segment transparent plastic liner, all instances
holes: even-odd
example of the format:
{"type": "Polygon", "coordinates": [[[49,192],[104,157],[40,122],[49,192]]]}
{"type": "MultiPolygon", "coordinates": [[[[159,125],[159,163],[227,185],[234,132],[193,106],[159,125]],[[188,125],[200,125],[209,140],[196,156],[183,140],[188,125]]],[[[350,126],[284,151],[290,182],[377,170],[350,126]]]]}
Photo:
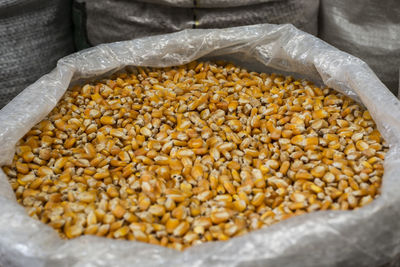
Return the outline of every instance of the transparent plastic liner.
{"type": "Polygon", "coordinates": [[[60,99],[71,82],[114,72],[127,66],[142,66],[161,67],[184,64],[202,57],[236,57],[250,65],[257,64],[280,71],[293,73],[316,80],[321,80],[327,85],[363,103],[369,110],[386,142],[391,146],[384,163],[385,170],[381,196],[365,207],[350,211],[321,211],[294,217],[276,224],[224,242],[210,242],[192,247],[180,252],[160,246],[137,242],[106,239],[93,236],[84,236],[71,240],[62,240],[55,231],[48,226],[28,216],[23,207],[18,204],[4,173],[0,170],[0,265],[17,266],[184,266],[337,266],[378,266],[389,261],[400,252],[400,161],[400,103],[379,80],[366,64],[359,59],[340,51],[324,42],[289,25],[273,25],[266,24],[216,30],[187,30],[177,33],[102,45],[73,54],[60,60],[56,69],[27,88],[0,111],[0,166],[12,161],[16,142],[38,122],[48,114],[60,99]]]}

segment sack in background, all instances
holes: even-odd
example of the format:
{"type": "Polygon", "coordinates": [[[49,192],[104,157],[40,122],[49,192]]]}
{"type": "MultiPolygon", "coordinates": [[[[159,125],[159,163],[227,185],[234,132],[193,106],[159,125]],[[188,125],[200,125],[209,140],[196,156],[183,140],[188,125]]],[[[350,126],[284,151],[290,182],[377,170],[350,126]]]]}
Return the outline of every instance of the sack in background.
{"type": "Polygon", "coordinates": [[[74,9],[75,19],[75,28],[79,36],[76,42],[79,49],[98,44],[132,39],[145,36],[169,33],[192,28],[218,28],[265,23],[272,23],[276,24],[291,23],[300,29],[315,35],[317,34],[317,25],[319,0],[280,0],[276,1],[256,0],[235,1],[219,0],[197,1],[181,0],[175,2],[171,0],[152,0],[132,1],[128,0],[114,1],[75,0],[74,9]],[[86,36],[86,45],[82,40],[82,36],[86,36]]]}
{"type": "Polygon", "coordinates": [[[161,67],[184,64],[199,58],[226,58],[252,70],[268,72],[292,72],[297,76],[321,82],[363,103],[368,108],[382,135],[390,147],[384,162],[385,169],[381,195],[370,204],[352,211],[320,211],[291,218],[273,225],[224,242],[209,242],[189,248],[181,252],[156,245],[90,236],[83,236],[70,240],[61,240],[56,232],[49,226],[28,216],[23,207],[17,203],[12,189],[4,173],[0,168],[0,266],[181,266],[185,267],[202,266],[382,266],[400,252],[400,178],[400,103],[379,80],[364,62],[325,43],[315,37],[300,31],[289,25],[273,25],[265,24],[233,28],[205,30],[197,29],[109,44],[104,44],[73,54],[59,61],[56,69],[27,88],[0,111],[0,166],[12,161],[16,142],[52,110],[72,82],[84,79],[89,79],[114,72],[127,66],[142,66],[161,67]]]}
{"type": "Polygon", "coordinates": [[[379,1],[373,0],[321,0],[320,14],[319,37],[338,48],[362,59],[376,72],[378,76],[389,89],[396,95],[398,94],[399,84],[400,58],[400,2],[397,0],[383,0],[379,1]]]}
{"type": "Polygon", "coordinates": [[[2,41],[0,47],[0,109],[20,92],[30,84],[55,67],[58,59],[73,52],[74,51],[70,15],[71,10],[70,8],[71,2],[66,0],[2,0],[0,3],[0,40],[2,41]]]}
{"type": "Polygon", "coordinates": [[[160,4],[178,7],[201,8],[214,8],[229,7],[244,6],[263,3],[270,2],[283,1],[287,0],[199,0],[143,0],[137,0],[140,2],[160,4]]]}

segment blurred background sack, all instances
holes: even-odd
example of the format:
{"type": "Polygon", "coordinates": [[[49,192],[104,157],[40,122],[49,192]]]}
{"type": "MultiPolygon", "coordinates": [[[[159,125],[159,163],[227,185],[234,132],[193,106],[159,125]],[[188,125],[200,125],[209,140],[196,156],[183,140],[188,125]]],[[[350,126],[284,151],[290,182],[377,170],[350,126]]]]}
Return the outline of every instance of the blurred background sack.
{"type": "Polygon", "coordinates": [[[71,2],[67,0],[2,0],[0,3],[0,38],[1,42],[0,49],[0,108],[6,104],[20,92],[39,78],[50,71],[54,68],[58,59],[71,53],[74,51],[72,28],[72,22],[70,18],[71,8],[71,2]]]}
{"type": "Polygon", "coordinates": [[[321,0],[320,6],[319,27],[319,37],[327,42],[340,49],[362,59],[370,66],[385,85],[396,95],[398,94],[399,86],[400,56],[400,0],[383,0],[379,1],[373,0],[321,0]]]}
{"type": "Polygon", "coordinates": [[[231,1],[225,0],[203,0],[199,1],[187,0],[147,0],[137,1],[123,0],[119,1],[111,0],[100,1],[92,0],[74,0],[74,15],[78,48],[83,48],[104,43],[126,40],[152,35],[168,33],[193,28],[220,28],[267,23],[279,24],[290,23],[300,29],[315,35],[317,34],[317,21],[319,0],[235,0],[231,1]]]}
{"type": "Polygon", "coordinates": [[[55,67],[58,59],[75,51],[99,44],[179,31],[192,28],[219,28],[266,23],[280,24],[289,23],[304,31],[317,36],[336,47],[362,59],[372,68],[384,84],[397,96],[399,88],[400,54],[400,3],[396,0],[355,0],[351,1],[343,0],[140,0],[133,1],[127,0],[52,0],[2,0],[0,4],[0,38],[2,42],[0,49],[0,108],[30,84],[55,67]]]}

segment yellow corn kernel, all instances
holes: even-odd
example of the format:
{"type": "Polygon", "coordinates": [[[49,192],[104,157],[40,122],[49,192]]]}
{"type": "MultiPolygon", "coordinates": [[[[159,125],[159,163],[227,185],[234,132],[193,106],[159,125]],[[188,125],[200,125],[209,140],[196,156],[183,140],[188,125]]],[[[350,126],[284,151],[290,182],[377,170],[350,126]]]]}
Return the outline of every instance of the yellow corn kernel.
{"type": "Polygon", "coordinates": [[[104,125],[111,125],[115,124],[115,119],[112,117],[108,116],[104,116],[100,118],[100,122],[104,125]]]}
{"type": "Polygon", "coordinates": [[[230,218],[230,214],[226,211],[214,211],[216,212],[212,212],[210,217],[212,222],[215,224],[218,224],[226,221],[230,218]]]}
{"type": "Polygon", "coordinates": [[[309,180],[313,179],[312,173],[311,175],[309,172],[308,172],[304,170],[300,170],[295,174],[295,178],[298,179],[302,179],[309,180]]]}

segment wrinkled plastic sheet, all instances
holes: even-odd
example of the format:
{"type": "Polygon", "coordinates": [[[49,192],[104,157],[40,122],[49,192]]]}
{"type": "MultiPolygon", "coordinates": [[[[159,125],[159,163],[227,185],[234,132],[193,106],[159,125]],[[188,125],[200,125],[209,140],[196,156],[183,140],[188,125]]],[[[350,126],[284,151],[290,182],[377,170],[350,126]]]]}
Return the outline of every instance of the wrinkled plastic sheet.
{"type": "Polygon", "coordinates": [[[61,240],[53,229],[29,217],[16,201],[4,173],[0,171],[0,265],[19,266],[225,266],[378,266],[389,261],[400,252],[400,149],[400,103],[378,79],[366,64],[359,59],[340,51],[318,39],[289,25],[265,25],[260,25],[214,30],[187,30],[177,33],[97,46],[71,55],[59,61],[57,68],[27,88],[0,112],[0,142],[2,149],[0,156],[0,165],[11,162],[16,142],[33,126],[47,115],[60,99],[72,81],[91,78],[118,70],[128,65],[160,67],[183,64],[202,57],[235,57],[250,65],[286,72],[294,72],[299,76],[322,81],[327,85],[363,103],[369,110],[383,136],[390,146],[384,163],[385,171],[381,196],[365,207],[352,211],[322,211],[298,216],[225,242],[211,242],[192,247],[181,252],[159,246],[139,242],[114,240],[92,236],[84,236],[71,240],[61,240]]]}

